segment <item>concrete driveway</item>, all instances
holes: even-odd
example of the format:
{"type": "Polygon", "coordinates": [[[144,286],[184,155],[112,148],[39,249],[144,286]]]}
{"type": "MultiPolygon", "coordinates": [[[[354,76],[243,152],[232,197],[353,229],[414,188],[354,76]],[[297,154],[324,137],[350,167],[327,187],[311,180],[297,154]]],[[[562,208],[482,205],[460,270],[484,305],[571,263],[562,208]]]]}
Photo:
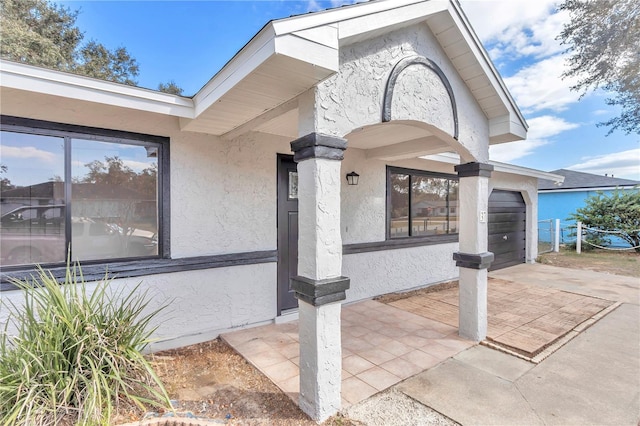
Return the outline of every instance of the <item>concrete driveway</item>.
{"type": "MultiPolygon", "coordinates": [[[[492,277],[541,287],[558,289],[623,302],[621,305],[537,365],[482,346],[475,346],[456,355],[442,363],[412,377],[386,391],[387,395],[400,402],[407,397],[420,403],[412,411],[394,412],[392,416],[372,415],[370,403],[368,413],[362,414],[367,401],[350,409],[348,415],[369,425],[443,424],[450,419],[465,425],[638,425],[640,416],[640,279],[535,264],[518,266],[491,273],[492,277]],[[416,418],[430,419],[423,422],[415,422],[416,418]]],[[[384,394],[372,397],[384,401],[384,394]]],[[[392,412],[393,402],[388,411],[392,412]]]]}

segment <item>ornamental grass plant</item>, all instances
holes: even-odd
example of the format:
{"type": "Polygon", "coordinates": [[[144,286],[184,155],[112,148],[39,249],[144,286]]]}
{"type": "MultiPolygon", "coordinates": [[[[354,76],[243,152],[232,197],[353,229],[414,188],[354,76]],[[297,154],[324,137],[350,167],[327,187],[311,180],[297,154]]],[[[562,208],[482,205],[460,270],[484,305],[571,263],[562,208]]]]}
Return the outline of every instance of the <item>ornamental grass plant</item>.
{"type": "Polygon", "coordinates": [[[118,288],[107,275],[95,286],[86,284],[79,265],[68,265],[64,282],[59,284],[51,273],[39,267],[37,275],[30,280],[13,282],[24,294],[24,305],[2,302],[2,309],[9,309],[9,319],[0,338],[0,425],[108,425],[120,403],[133,404],[144,410],[152,406],[171,410],[169,398],[161,382],[141,353],[155,330],[149,324],[162,308],[149,311],[149,300],[146,292],[139,292],[140,283],[134,289],[118,288]]]}

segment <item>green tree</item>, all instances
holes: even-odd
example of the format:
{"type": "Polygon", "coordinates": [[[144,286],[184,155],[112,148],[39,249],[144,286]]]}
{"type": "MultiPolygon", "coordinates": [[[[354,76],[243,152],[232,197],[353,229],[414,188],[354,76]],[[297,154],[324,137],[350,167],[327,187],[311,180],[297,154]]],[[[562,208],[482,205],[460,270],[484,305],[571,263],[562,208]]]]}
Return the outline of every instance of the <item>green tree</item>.
{"type": "MultiPolygon", "coordinates": [[[[0,178],[0,192],[7,190],[14,189],[15,187],[8,178],[4,177],[0,178]]],[[[0,174],[4,174],[8,172],[8,167],[5,165],[0,164],[0,174]]]]}
{"type": "Polygon", "coordinates": [[[138,83],[132,78],[139,74],[139,68],[136,60],[132,58],[128,52],[124,47],[120,47],[112,51],[106,48],[105,46],[94,41],[91,41],[80,49],[79,53],[80,59],[74,70],[80,74],[104,80],[113,81],[130,85],[135,85],[138,83]]]}
{"type": "Polygon", "coordinates": [[[177,95],[182,95],[183,93],[183,89],[176,84],[175,81],[172,80],[166,83],[160,83],[158,86],[158,90],[161,92],[177,95]]]}
{"type": "Polygon", "coordinates": [[[76,49],[83,37],[81,31],[74,25],[78,14],[68,8],[48,3],[43,0],[0,0],[0,53],[3,58],[35,65],[67,71],[71,71],[75,62],[75,55],[76,49]]]}
{"type": "Polygon", "coordinates": [[[569,12],[570,22],[566,24],[559,37],[563,45],[568,46],[567,52],[571,54],[568,61],[570,68],[562,76],[567,77],[578,77],[577,83],[571,89],[580,92],[584,95],[587,91],[601,88],[613,95],[605,101],[610,105],[622,107],[620,115],[598,125],[610,127],[609,134],[618,128],[627,134],[640,132],[640,3],[636,0],[565,0],[558,9],[569,12]]]}
{"type": "Polygon", "coordinates": [[[576,212],[570,215],[569,219],[579,221],[588,227],[593,229],[605,231],[617,231],[621,233],[611,234],[621,238],[630,244],[638,252],[640,252],[640,186],[630,190],[615,189],[609,196],[600,191],[586,199],[585,206],[576,210],[576,212]]]}
{"type": "Polygon", "coordinates": [[[0,56],[4,59],[81,74],[91,77],[132,85],[136,84],[135,78],[139,72],[138,64],[123,47],[111,51],[103,45],[94,41],[82,44],[84,35],[76,25],[78,11],[43,0],[0,0],[0,56]]]}
{"type": "MultiPolygon", "coordinates": [[[[137,62],[124,47],[109,50],[105,45],[93,40],[83,43],[84,33],[75,25],[80,10],[75,10],[44,0],[0,0],[0,57],[4,59],[50,68],[129,85],[138,85],[135,79],[139,74],[139,66],[137,62]]],[[[173,80],[165,84],[160,84],[158,89],[165,92],[181,95],[182,90],[173,80]]]]}

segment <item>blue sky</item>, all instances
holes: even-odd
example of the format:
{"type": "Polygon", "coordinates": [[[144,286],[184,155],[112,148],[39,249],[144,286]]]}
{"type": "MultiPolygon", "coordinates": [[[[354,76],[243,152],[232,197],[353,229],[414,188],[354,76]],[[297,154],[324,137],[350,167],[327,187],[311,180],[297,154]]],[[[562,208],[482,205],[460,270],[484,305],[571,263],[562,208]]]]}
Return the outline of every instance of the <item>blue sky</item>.
{"type": "MultiPolygon", "coordinates": [[[[556,39],[567,16],[555,10],[558,2],[547,0],[461,0],[462,6],[530,125],[527,141],[492,147],[491,159],[547,171],[562,168],[640,180],[640,135],[624,135],[620,130],[606,137],[608,129],[595,124],[614,116],[617,112],[605,103],[606,93],[589,93],[579,100],[579,94],[568,90],[572,82],[559,78],[565,66],[563,48],[556,39]]],[[[125,0],[97,1],[56,1],[81,11],[77,23],[84,32],[86,40],[94,39],[112,48],[125,46],[140,65],[139,86],[156,89],[159,83],[173,80],[184,89],[184,95],[194,95],[245,44],[270,20],[354,2],[350,0],[210,1],[129,1],[125,0]]]]}

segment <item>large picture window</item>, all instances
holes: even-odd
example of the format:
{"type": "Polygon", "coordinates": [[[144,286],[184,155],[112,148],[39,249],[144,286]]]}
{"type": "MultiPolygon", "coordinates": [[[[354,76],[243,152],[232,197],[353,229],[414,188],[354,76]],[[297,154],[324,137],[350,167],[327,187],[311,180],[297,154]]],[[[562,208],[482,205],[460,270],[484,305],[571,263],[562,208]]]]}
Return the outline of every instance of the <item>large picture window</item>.
{"type": "Polygon", "coordinates": [[[163,255],[163,203],[163,158],[167,155],[166,138],[61,125],[2,116],[2,126],[0,132],[0,261],[4,267],[64,263],[69,252],[72,260],[89,261],[120,260],[159,257],[163,255]]]}
{"type": "Polygon", "coordinates": [[[421,171],[388,167],[387,172],[388,190],[388,238],[400,238],[452,234],[458,233],[458,181],[456,176],[439,174],[421,171]]]}

